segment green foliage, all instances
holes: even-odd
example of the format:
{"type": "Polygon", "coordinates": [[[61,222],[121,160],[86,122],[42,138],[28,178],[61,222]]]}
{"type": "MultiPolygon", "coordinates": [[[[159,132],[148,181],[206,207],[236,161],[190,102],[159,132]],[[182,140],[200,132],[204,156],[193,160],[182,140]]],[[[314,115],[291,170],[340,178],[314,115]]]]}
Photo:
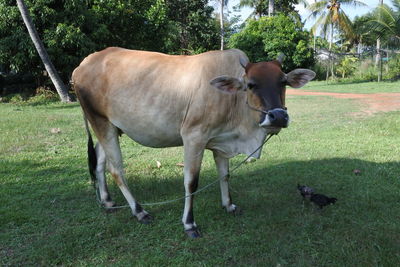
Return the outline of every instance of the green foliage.
{"type": "Polygon", "coordinates": [[[343,9],[344,6],[352,7],[365,6],[367,5],[363,2],[358,0],[320,0],[307,5],[307,9],[311,12],[310,18],[316,18],[311,30],[316,34],[320,29],[326,37],[329,32],[332,38],[334,29],[336,29],[343,33],[349,38],[354,35],[351,21],[345,13],[343,9]]]}
{"type": "Polygon", "coordinates": [[[373,12],[373,18],[369,24],[369,26],[375,30],[378,34],[382,41],[382,43],[388,46],[398,48],[400,43],[400,0],[392,0],[393,9],[388,4],[379,5],[373,12]]]}
{"type": "Polygon", "coordinates": [[[393,80],[400,79],[400,54],[398,54],[393,57],[389,59],[388,64],[388,70],[386,74],[385,72],[384,79],[388,79],[393,80]]]}
{"type": "Polygon", "coordinates": [[[0,102],[4,103],[19,104],[24,102],[28,98],[25,95],[21,94],[10,94],[6,96],[0,98],[0,102]]]}
{"type": "Polygon", "coordinates": [[[40,87],[38,88],[37,88],[34,96],[30,96],[26,94],[20,93],[22,94],[12,94],[4,96],[0,98],[0,103],[7,103],[16,104],[20,106],[27,105],[35,106],[36,105],[43,105],[52,103],[57,102],[59,102],[59,97],[55,91],[49,89],[49,88],[40,87]]]}
{"type": "MultiPolygon", "coordinates": [[[[134,49],[157,51],[171,53],[196,53],[215,48],[218,44],[218,30],[212,17],[213,8],[207,5],[208,0],[183,0],[177,1],[155,0],[94,0],[86,1],[72,0],[68,1],[52,0],[25,0],[26,4],[36,28],[56,68],[60,72],[64,82],[68,82],[72,71],[84,57],[91,53],[109,46],[117,46],[134,49]]],[[[0,62],[8,70],[13,70],[19,72],[32,72],[37,78],[42,76],[44,68],[30,39],[15,2],[7,0],[0,0],[0,62]]]]}
{"type": "Polygon", "coordinates": [[[357,68],[358,66],[357,61],[358,63],[358,59],[352,56],[345,56],[336,67],[336,72],[342,76],[342,78],[344,78],[353,74],[357,68]]]}
{"type": "Polygon", "coordinates": [[[244,51],[249,57],[251,61],[264,61],[276,59],[279,53],[284,53],[286,57],[283,63],[284,70],[287,71],[299,67],[306,68],[311,67],[314,63],[314,58],[313,51],[310,47],[309,40],[309,33],[302,29],[303,25],[282,14],[272,17],[263,17],[258,20],[249,20],[242,31],[233,35],[229,41],[230,48],[238,48],[244,51]]]}
{"type": "MultiPolygon", "coordinates": [[[[366,82],[377,81],[378,75],[379,70],[380,72],[379,66],[375,66],[373,59],[369,58],[365,59],[361,59],[355,58],[351,56],[344,56],[338,64],[333,67],[335,71],[338,75],[342,75],[340,79],[335,79],[335,81],[342,82],[366,82]]],[[[383,60],[382,65],[382,74],[383,80],[394,81],[400,79],[400,55],[396,54],[392,54],[388,60],[383,60]]],[[[326,74],[326,65],[322,62],[316,64],[316,66],[313,70],[317,72],[317,77],[319,80],[324,79],[324,70],[326,74]]]]}
{"type": "Polygon", "coordinates": [[[213,8],[207,5],[209,0],[175,0],[173,1],[167,1],[168,16],[172,21],[168,29],[168,37],[167,51],[171,53],[186,54],[195,54],[218,48],[219,40],[219,30],[215,20],[212,17],[213,8]]]}
{"type": "Polygon", "coordinates": [[[355,17],[353,23],[353,28],[355,35],[357,38],[354,42],[355,44],[362,43],[363,45],[370,46],[374,46],[376,45],[376,41],[378,38],[379,31],[378,33],[373,27],[372,28],[369,22],[374,19],[373,18],[373,14],[371,13],[367,13],[367,14],[360,16],[355,17]]]}
{"type": "Polygon", "coordinates": [[[322,80],[326,80],[326,70],[328,65],[328,61],[316,61],[315,66],[314,64],[313,70],[316,74],[316,78],[315,76],[314,80],[318,80],[318,81],[322,80]]]}
{"type": "MultiPolygon", "coordinates": [[[[321,37],[317,36],[315,40],[315,44],[315,48],[318,50],[319,49],[323,49],[329,51],[330,43],[325,39],[321,37]]],[[[332,52],[337,53],[341,52],[341,48],[338,44],[334,43],[332,43],[331,50],[332,52]]],[[[312,40],[313,43],[314,41],[314,40],[312,40]]],[[[313,36],[312,38],[314,38],[313,36]]],[[[311,40],[309,41],[311,42],[311,40]]]]}

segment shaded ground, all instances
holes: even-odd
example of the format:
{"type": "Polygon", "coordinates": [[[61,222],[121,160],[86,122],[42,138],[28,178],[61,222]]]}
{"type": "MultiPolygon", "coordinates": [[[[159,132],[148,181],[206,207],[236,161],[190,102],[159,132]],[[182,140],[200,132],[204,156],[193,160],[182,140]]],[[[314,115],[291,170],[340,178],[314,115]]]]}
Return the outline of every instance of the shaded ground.
{"type": "Polygon", "coordinates": [[[367,115],[371,115],[378,112],[386,112],[400,110],[400,93],[387,93],[365,94],[343,93],[315,92],[298,90],[297,90],[287,88],[287,95],[298,95],[321,96],[329,96],[337,98],[351,99],[355,99],[361,103],[361,112],[355,115],[360,115],[362,114],[367,115]]]}

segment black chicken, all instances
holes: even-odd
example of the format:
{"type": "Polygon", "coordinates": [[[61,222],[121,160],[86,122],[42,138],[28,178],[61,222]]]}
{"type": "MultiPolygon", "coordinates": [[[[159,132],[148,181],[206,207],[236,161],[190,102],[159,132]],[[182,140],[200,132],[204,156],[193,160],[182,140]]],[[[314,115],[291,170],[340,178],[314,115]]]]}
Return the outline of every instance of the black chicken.
{"type": "Polygon", "coordinates": [[[334,203],[338,200],[335,198],[331,198],[321,194],[311,194],[311,196],[310,201],[315,203],[321,209],[325,206],[332,204],[336,204],[334,203]]]}
{"type": "Polygon", "coordinates": [[[302,194],[303,199],[308,198],[310,198],[314,192],[314,190],[310,187],[303,185],[298,184],[297,187],[300,192],[301,196],[302,194]]]}

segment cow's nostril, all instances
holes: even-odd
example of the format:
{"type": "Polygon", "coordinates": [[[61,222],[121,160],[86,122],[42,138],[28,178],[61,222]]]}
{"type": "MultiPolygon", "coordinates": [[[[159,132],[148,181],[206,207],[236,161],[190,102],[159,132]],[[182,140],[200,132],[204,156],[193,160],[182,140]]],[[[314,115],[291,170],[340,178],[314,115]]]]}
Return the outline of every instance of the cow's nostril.
{"type": "Polygon", "coordinates": [[[270,124],[270,125],[280,127],[287,127],[289,119],[289,115],[287,113],[284,109],[276,108],[277,109],[270,110],[268,113],[268,117],[270,124]]]}
{"type": "Polygon", "coordinates": [[[270,112],[269,114],[268,112],[268,116],[270,120],[270,121],[274,121],[276,118],[274,114],[270,112]]]}

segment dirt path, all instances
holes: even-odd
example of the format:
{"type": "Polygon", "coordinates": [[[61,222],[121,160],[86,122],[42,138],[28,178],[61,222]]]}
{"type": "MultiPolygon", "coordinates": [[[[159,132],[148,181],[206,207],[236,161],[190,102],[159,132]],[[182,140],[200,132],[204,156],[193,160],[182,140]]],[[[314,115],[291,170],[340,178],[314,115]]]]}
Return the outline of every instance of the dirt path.
{"type": "Polygon", "coordinates": [[[329,96],[337,98],[354,99],[361,102],[362,106],[361,113],[356,115],[362,115],[361,114],[367,115],[371,115],[378,112],[386,112],[400,110],[400,93],[387,93],[365,94],[343,93],[315,92],[292,89],[287,88],[287,95],[298,95],[321,96],[329,96]]]}

